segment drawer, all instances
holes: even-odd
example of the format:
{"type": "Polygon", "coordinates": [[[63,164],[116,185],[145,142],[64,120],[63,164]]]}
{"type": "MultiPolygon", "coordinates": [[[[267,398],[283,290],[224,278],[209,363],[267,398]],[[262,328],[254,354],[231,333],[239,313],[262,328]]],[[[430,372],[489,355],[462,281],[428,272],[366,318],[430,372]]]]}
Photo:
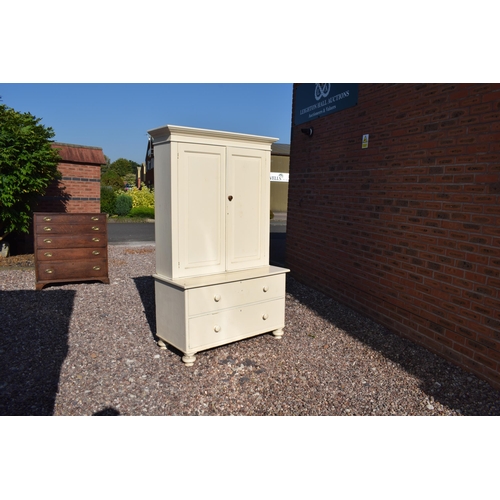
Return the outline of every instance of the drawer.
{"type": "Polygon", "coordinates": [[[96,223],[103,224],[107,222],[105,214],[79,214],[57,213],[34,213],[35,225],[46,225],[47,223],[54,224],[94,224],[96,223]]]}
{"type": "Polygon", "coordinates": [[[279,274],[270,276],[220,284],[198,288],[188,289],[188,315],[193,316],[221,310],[241,305],[280,298],[285,296],[285,274],[279,274]]]}
{"type": "Polygon", "coordinates": [[[61,248],[37,250],[37,260],[44,261],[76,260],[101,260],[106,256],[107,248],[71,248],[67,247],[65,248],[61,248]]]}
{"type": "Polygon", "coordinates": [[[188,345],[190,350],[204,349],[263,333],[272,331],[284,327],[285,298],[239,307],[188,319],[188,345]]]}
{"type": "Polygon", "coordinates": [[[107,246],[107,236],[102,234],[89,234],[67,235],[36,235],[36,249],[71,248],[69,247],[77,248],[86,247],[99,248],[107,246]]]}
{"type": "Polygon", "coordinates": [[[37,280],[42,281],[77,280],[98,279],[101,277],[107,277],[108,271],[106,258],[90,262],[68,261],[48,261],[37,262],[37,280]]]}
{"type": "Polygon", "coordinates": [[[36,226],[35,229],[36,234],[93,234],[106,233],[106,221],[103,223],[96,222],[95,224],[74,224],[68,223],[63,224],[47,222],[36,226]]]}

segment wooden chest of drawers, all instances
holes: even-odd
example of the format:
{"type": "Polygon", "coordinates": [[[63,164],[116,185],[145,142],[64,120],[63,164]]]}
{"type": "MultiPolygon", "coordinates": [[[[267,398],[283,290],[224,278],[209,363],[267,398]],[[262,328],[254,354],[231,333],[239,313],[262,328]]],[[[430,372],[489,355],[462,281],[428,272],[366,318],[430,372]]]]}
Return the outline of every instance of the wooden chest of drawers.
{"type": "Polygon", "coordinates": [[[275,337],[279,338],[283,335],[285,306],[285,274],[289,270],[272,266],[266,266],[250,270],[173,280],[154,274],[157,303],[156,315],[157,323],[157,336],[160,340],[159,345],[165,348],[165,342],[179,349],[184,355],[182,359],[187,366],[191,366],[195,361],[197,352],[271,331],[275,337]]]}
{"type": "Polygon", "coordinates": [[[97,280],[109,284],[108,271],[107,242],[107,222],[105,214],[85,213],[72,214],[64,213],[34,213],[34,237],[36,289],[40,290],[47,284],[58,282],[71,282],[97,280]]]}

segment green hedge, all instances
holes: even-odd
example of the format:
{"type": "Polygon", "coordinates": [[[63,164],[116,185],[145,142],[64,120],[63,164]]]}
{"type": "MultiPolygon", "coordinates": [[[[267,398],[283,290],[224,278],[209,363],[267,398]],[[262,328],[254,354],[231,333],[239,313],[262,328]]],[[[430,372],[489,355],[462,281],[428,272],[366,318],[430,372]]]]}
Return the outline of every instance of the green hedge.
{"type": "Polygon", "coordinates": [[[154,219],[154,208],[144,207],[133,207],[130,212],[128,216],[133,217],[147,218],[154,219]]]}

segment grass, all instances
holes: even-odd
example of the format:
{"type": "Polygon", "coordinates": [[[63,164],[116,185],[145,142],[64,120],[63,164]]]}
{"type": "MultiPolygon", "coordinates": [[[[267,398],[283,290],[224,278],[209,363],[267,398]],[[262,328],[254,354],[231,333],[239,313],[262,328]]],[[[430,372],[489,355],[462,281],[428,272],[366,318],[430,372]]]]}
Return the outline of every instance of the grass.
{"type": "Polygon", "coordinates": [[[116,216],[111,216],[107,219],[108,223],[148,223],[152,221],[152,219],[140,217],[117,216],[116,216]]]}

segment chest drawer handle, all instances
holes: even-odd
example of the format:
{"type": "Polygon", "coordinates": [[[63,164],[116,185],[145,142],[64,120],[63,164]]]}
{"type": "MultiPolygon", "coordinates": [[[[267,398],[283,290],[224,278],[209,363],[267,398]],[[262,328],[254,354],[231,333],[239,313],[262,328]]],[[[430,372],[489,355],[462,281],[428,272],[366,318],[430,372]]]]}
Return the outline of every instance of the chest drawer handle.
{"type": "Polygon", "coordinates": [[[95,216],[91,217],[91,220],[96,221],[100,220],[99,219],[99,218],[100,217],[95,216]]]}
{"type": "Polygon", "coordinates": [[[53,254],[50,252],[46,252],[45,251],[44,256],[48,257],[52,257],[53,254]]]}
{"type": "Polygon", "coordinates": [[[219,302],[221,300],[221,296],[220,295],[216,295],[215,294],[214,299],[215,302],[219,302]]]}
{"type": "Polygon", "coordinates": [[[98,271],[101,269],[99,266],[95,266],[94,265],[93,270],[98,271]]]}
{"type": "Polygon", "coordinates": [[[49,269],[51,268],[45,270],[45,272],[49,274],[52,274],[53,273],[53,269],[49,269]]]}
{"type": "Polygon", "coordinates": [[[100,240],[99,238],[95,237],[94,238],[93,236],[92,241],[97,242],[101,241],[100,240]]]}
{"type": "Polygon", "coordinates": [[[44,243],[48,243],[48,244],[52,243],[52,240],[50,239],[44,239],[44,241],[43,239],[44,243]]]}
{"type": "Polygon", "coordinates": [[[99,255],[100,253],[100,252],[95,250],[91,253],[94,255],[99,255]]]}
{"type": "Polygon", "coordinates": [[[267,292],[269,289],[269,288],[267,285],[263,287],[263,292],[267,292]]]}
{"type": "Polygon", "coordinates": [[[269,316],[268,315],[266,312],[265,314],[263,314],[262,318],[263,320],[267,320],[269,316]]]}
{"type": "Polygon", "coordinates": [[[100,227],[95,226],[94,227],[93,225],[92,230],[97,231],[101,230],[98,228],[100,227]]]}
{"type": "Polygon", "coordinates": [[[215,325],[217,326],[214,326],[214,332],[218,333],[219,331],[220,333],[221,327],[219,325],[215,325]]]}
{"type": "Polygon", "coordinates": [[[50,217],[49,217],[46,216],[42,219],[45,221],[49,222],[53,219],[50,217]]]}
{"type": "Polygon", "coordinates": [[[44,226],[44,231],[48,232],[52,230],[51,227],[46,226],[45,228],[44,226]]]}

